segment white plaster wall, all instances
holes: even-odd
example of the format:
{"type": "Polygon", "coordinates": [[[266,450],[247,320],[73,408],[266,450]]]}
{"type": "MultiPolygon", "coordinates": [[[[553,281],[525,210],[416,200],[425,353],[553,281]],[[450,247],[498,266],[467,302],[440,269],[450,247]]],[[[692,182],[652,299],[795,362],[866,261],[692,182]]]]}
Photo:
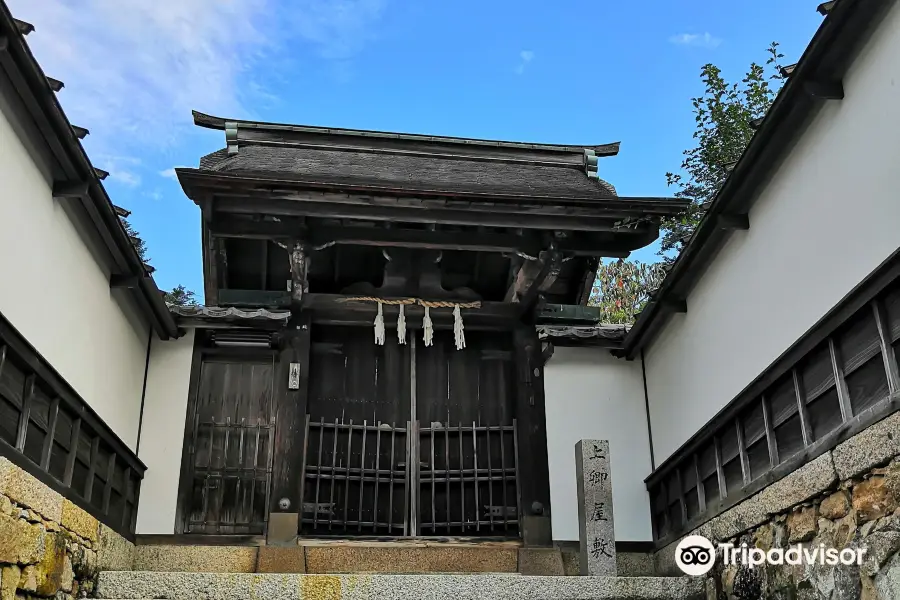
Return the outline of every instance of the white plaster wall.
{"type": "Polygon", "coordinates": [[[544,371],[548,450],[550,477],[553,539],[564,541],[579,540],[575,462],[575,444],[582,439],[606,439],[610,444],[614,520],[616,539],[620,541],[648,541],[652,539],[648,493],[643,480],[651,471],[646,411],[640,361],[627,361],[613,358],[607,350],[587,348],[557,348],[544,371]]]}
{"type": "Polygon", "coordinates": [[[95,256],[96,248],[88,245],[77,224],[60,202],[53,200],[49,178],[42,160],[30,151],[28,143],[12,125],[15,117],[0,97],[0,311],[84,399],[132,450],[136,442],[149,330],[123,293],[109,290],[109,274],[95,256]]]}
{"type": "Polygon", "coordinates": [[[854,62],[844,81],[845,99],[827,102],[765,187],[750,213],[750,230],[734,233],[687,299],[688,314],[676,315],[645,353],[654,448],[657,464],[674,452],[842,298],[900,246],[900,10],[900,4],[896,4],[854,62]]]}
{"type": "Polygon", "coordinates": [[[138,456],[148,468],[142,483],[136,530],[138,534],[174,534],[177,495],[180,475],[194,336],[194,330],[189,330],[186,335],[176,340],[162,341],[154,339],[152,345],[140,445],[138,456]]]}

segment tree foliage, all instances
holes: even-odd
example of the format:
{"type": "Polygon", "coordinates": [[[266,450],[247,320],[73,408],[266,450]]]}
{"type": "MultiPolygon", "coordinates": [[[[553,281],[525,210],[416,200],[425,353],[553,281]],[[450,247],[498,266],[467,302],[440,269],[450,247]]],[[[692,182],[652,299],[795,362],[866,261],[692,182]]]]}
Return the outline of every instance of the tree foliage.
{"type": "Polygon", "coordinates": [[[602,308],[602,322],[614,324],[627,324],[632,322],[664,279],[666,270],[685,246],[727,177],[730,169],[743,153],[754,133],[750,122],[765,115],[782,84],[779,60],[784,57],[778,50],[778,42],[773,42],[767,50],[768,57],[763,66],[753,62],[741,82],[728,83],[717,66],[708,64],[701,68],[701,78],[705,88],[703,95],[692,99],[696,128],[694,134],[695,146],[685,151],[680,173],[666,173],[667,184],[678,188],[674,196],[692,201],[688,209],[676,217],[664,220],[660,254],[662,263],[652,264],[620,260],[599,267],[589,304],[602,308]]]}
{"type": "Polygon", "coordinates": [[[651,264],[634,261],[620,260],[600,265],[589,302],[590,306],[599,306],[602,310],[601,322],[612,324],[631,324],[635,319],[635,315],[639,313],[649,299],[651,290],[655,290],[665,277],[665,270],[662,264],[658,263],[651,264]]]}
{"type": "Polygon", "coordinates": [[[125,217],[120,217],[120,220],[126,233],[129,237],[142,262],[149,263],[149,258],[145,242],[141,239],[139,234],[125,217]]]}
{"type": "Polygon", "coordinates": [[[740,157],[755,132],[750,121],[765,116],[783,82],[779,61],[783,56],[778,50],[778,42],[773,42],[767,50],[768,57],[764,65],[752,63],[741,82],[730,83],[725,80],[719,68],[710,63],[701,68],[701,78],[705,87],[704,95],[692,99],[696,128],[693,136],[697,145],[685,151],[680,173],[666,173],[667,184],[678,188],[675,196],[690,200],[691,204],[682,215],[663,221],[664,232],[660,253],[665,262],[672,263],[688,242],[711,202],[724,182],[731,168],[740,157]]]}
{"type": "Polygon", "coordinates": [[[165,301],[169,304],[179,306],[192,306],[197,304],[194,292],[185,288],[184,286],[180,285],[172,289],[171,291],[165,292],[165,301]]]}

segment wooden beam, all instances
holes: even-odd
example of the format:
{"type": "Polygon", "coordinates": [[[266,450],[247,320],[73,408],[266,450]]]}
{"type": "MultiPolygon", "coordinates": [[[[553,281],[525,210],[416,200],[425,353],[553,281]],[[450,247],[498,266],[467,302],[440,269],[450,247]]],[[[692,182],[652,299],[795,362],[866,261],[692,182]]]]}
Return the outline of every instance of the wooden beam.
{"type": "Polygon", "coordinates": [[[716,221],[719,229],[728,230],[749,230],[749,216],[746,214],[723,214],[716,217],[716,221]]]}
{"type": "Polygon", "coordinates": [[[588,258],[586,261],[586,269],[575,300],[575,304],[586,306],[590,299],[596,279],[599,266],[599,260],[595,258],[588,258]]]}
{"type": "MultiPolygon", "coordinates": [[[[305,293],[302,300],[302,309],[312,311],[314,323],[331,324],[360,325],[371,327],[377,310],[376,304],[372,302],[353,300],[353,296],[333,294],[305,293]]],[[[518,321],[518,313],[516,304],[497,302],[482,302],[480,308],[460,308],[466,329],[474,328],[511,329],[518,321]]],[[[421,329],[425,309],[419,305],[406,305],[404,310],[408,329],[421,329]]],[[[452,308],[434,308],[429,311],[434,326],[438,328],[449,328],[453,326],[452,308]]],[[[391,328],[395,326],[399,311],[397,305],[383,305],[385,327],[391,328]]]]}
{"type": "Polygon", "coordinates": [[[61,91],[64,87],[64,83],[61,81],[48,76],[47,78],[46,78],[49,84],[52,91],[57,92],[61,91]]]}
{"type": "Polygon", "coordinates": [[[140,280],[138,276],[127,274],[123,275],[117,274],[113,274],[110,278],[110,288],[115,289],[133,289],[137,288],[140,280]]]}
{"type": "Polygon", "coordinates": [[[26,36],[35,30],[35,26],[30,23],[14,18],[13,20],[15,24],[17,29],[21,35],[26,36]]]}
{"type": "Polygon", "coordinates": [[[553,355],[555,350],[555,347],[553,343],[545,340],[542,347],[541,358],[542,365],[546,365],[547,363],[553,355]]]}
{"type": "Polygon", "coordinates": [[[71,198],[79,199],[88,196],[90,183],[82,181],[79,182],[65,181],[54,182],[52,193],[54,198],[58,199],[71,198]]]}
{"type": "Polygon", "coordinates": [[[663,307],[667,310],[673,313],[687,313],[687,304],[685,299],[671,297],[663,300],[663,307]]]}
{"type": "MultiPolygon", "coordinates": [[[[308,216],[341,219],[361,219],[379,221],[419,223],[438,223],[476,226],[481,225],[498,227],[548,230],[557,229],[577,231],[625,232],[615,225],[615,220],[609,217],[560,214],[556,215],[547,215],[518,212],[484,212],[469,210],[451,210],[435,208],[421,208],[397,206],[379,206],[291,200],[260,199],[248,202],[246,198],[219,198],[216,207],[218,211],[239,214],[261,214],[285,216],[308,216]]],[[[628,230],[628,233],[641,233],[659,226],[649,225],[637,230],[628,230]]]]}
{"type": "Polygon", "coordinates": [[[836,0],[829,0],[818,5],[817,10],[821,16],[827,16],[829,12],[830,12],[834,5],[836,0]]]}
{"type": "MultiPolygon", "coordinates": [[[[531,255],[537,254],[543,245],[541,233],[533,230],[526,231],[520,235],[486,227],[468,231],[443,231],[431,226],[429,230],[397,227],[386,221],[384,227],[351,225],[343,226],[305,224],[302,219],[284,221],[257,220],[229,218],[218,215],[208,225],[216,237],[250,239],[294,239],[302,237],[309,242],[312,251],[319,247],[337,245],[346,245],[486,252],[520,252],[531,255]]],[[[571,236],[557,240],[560,251],[577,256],[628,258],[631,250],[650,242],[654,232],[641,231],[633,235],[623,232],[612,234],[585,234],[579,238],[571,236]]]]}
{"type": "Polygon", "coordinates": [[[842,82],[838,81],[803,81],[805,92],[815,98],[830,100],[839,100],[844,98],[844,92],[842,82]]]}
{"type": "Polygon", "coordinates": [[[795,70],[797,66],[796,64],[788,65],[780,68],[780,73],[783,78],[787,78],[791,76],[795,70]]]}
{"type": "Polygon", "coordinates": [[[522,294],[518,296],[519,308],[519,314],[524,315],[531,309],[540,292],[544,289],[545,284],[548,284],[548,280],[552,278],[549,284],[556,279],[561,263],[562,256],[558,251],[541,252],[541,265],[540,269],[533,279],[528,283],[528,287],[522,294]]]}

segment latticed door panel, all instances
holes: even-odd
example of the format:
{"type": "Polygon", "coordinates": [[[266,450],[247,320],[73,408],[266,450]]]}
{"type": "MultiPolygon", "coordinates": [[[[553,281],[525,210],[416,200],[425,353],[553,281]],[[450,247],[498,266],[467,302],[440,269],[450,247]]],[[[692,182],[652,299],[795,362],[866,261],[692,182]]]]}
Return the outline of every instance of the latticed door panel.
{"type": "Polygon", "coordinates": [[[311,422],[307,415],[306,436],[307,443],[304,455],[303,474],[301,533],[305,535],[409,535],[408,512],[408,497],[409,481],[406,457],[409,452],[408,422],[402,427],[385,423],[364,421],[358,424],[341,420],[311,422]]]}
{"type": "Polygon", "coordinates": [[[419,430],[420,469],[418,475],[418,525],[422,535],[488,535],[509,536],[518,534],[518,498],[517,439],[514,419],[513,424],[508,426],[446,425],[439,423],[419,430]]]}
{"type": "Polygon", "coordinates": [[[273,463],[274,417],[272,406],[272,385],[274,368],[272,363],[206,361],[202,364],[197,409],[193,417],[193,432],[189,449],[190,489],[184,529],[186,533],[234,534],[263,535],[266,529],[273,463]]]}

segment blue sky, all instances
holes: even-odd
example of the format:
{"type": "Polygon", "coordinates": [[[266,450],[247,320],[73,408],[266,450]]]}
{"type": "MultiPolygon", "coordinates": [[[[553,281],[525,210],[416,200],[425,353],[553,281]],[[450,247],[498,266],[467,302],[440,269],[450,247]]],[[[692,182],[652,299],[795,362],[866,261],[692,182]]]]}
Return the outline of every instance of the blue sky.
{"type": "MultiPolygon", "coordinates": [[[[564,2],[491,0],[443,2],[415,0],[8,0],[14,15],[37,26],[28,40],[48,75],[66,82],[59,97],[72,122],[92,130],[84,144],[96,166],[112,172],[105,185],[114,202],[134,212],[130,220],[147,243],[160,288],[181,284],[202,293],[199,210],[182,192],[170,169],[177,166],[196,166],[200,156],[224,146],[224,134],[192,127],[191,109],[222,116],[304,124],[553,143],[590,144],[622,141],[620,155],[600,161],[600,174],[626,196],[672,196],[663,174],[677,168],[694,132],[690,98],[702,92],[698,70],[708,61],[720,66],[731,81],[740,77],[751,61],[763,61],[768,43],[779,40],[786,65],[796,61],[821,21],[814,0],[760,0],[750,3],[698,0],[626,2],[568,0],[564,2]]],[[[655,260],[656,246],[634,253],[638,260],[655,260]]]]}

